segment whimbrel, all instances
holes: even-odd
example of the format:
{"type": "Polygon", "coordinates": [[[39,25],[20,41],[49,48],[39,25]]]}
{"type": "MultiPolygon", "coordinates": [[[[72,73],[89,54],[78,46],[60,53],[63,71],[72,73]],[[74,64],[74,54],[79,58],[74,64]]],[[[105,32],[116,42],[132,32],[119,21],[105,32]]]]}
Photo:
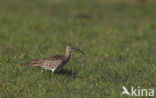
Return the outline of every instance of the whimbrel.
{"type": "Polygon", "coordinates": [[[71,51],[74,50],[76,50],[82,53],[83,55],[84,53],[84,52],[78,49],[71,47],[73,46],[68,46],[67,45],[65,54],[59,55],[57,55],[41,59],[37,60],[34,60],[30,62],[31,63],[27,65],[30,66],[39,66],[45,69],[48,69],[52,71],[52,73],[57,69],[63,67],[69,60],[71,55],[71,51]]]}

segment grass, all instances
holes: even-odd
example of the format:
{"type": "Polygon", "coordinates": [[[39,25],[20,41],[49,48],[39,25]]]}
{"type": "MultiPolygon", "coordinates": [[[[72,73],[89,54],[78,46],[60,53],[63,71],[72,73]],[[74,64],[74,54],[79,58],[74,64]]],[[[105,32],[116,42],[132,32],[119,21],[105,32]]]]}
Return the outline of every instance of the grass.
{"type": "Polygon", "coordinates": [[[0,1],[0,75],[0,98],[15,97],[29,97],[33,98],[40,97],[91,97],[95,97],[126,98],[129,96],[121,96],[122,86],[126,86],[128,89],[133,85],[136,89],[139,85],[142,88],[152,88],[156,90],[156,43],[156,15],[155,11],[156,7],[155,3],[144,4],[128,3],[103,3],[92,1],[66,1],[62,2],[40,1],[26,1],[0,1]],[[72,57],[66,66],[61,70],[59,70],[54,74],[47,70],[42,72],[40,67],[28,67],[24,65],[31,60],[41,58],[65,52],[65,47],[67,44],[71,44],[76,47],[86,52],[85,57],[76,52],[72,52],[72,57]]]}

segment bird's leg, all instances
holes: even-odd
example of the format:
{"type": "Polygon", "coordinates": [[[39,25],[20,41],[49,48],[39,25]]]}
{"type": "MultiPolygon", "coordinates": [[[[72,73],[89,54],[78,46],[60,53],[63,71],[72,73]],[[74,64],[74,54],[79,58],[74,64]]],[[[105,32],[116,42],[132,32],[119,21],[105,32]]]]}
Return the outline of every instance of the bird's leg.
{"type": "Polygon", "coordinates": [[[51,69],[52,73],[53,74],[55,70],[56,69],[51,69]]]}
{"type": "Polygon", "coordinates": [[[44,70],[44,69],[42,67],[41,72],[42,74],[44,70]]]}
{"type": "Polygon", "coordinates": [[[45,72],[43,71],[48,69],[47,68],[43,68],[42,67],[41,72],[45,72]]]}

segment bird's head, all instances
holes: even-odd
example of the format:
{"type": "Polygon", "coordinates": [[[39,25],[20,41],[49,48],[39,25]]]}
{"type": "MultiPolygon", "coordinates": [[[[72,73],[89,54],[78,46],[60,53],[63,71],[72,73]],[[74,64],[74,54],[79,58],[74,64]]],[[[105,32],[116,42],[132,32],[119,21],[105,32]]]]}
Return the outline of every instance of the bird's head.
{"type": "Polygon", "coordinates": [[[69,53],[73,50],[75,50],[83,54],[86,54],[84,52],[71,46],[67,46],[66,49],[66,53],[69,53]]]}

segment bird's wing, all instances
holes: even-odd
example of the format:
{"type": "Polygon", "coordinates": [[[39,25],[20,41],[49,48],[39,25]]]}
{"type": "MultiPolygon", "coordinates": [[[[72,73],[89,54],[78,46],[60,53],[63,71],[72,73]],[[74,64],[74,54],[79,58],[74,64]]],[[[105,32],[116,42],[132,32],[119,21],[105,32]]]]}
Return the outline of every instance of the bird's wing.
{"type": "Polygon", "coordinates": [[[42,63],[41,67],[48,69],[54,69],[60,66],[60,64],[61,66],[63,61],[59,59],[58,60],[48,61],[42,63]]]}
{"type": "Polygon", "coordinates": [[[51,61],[64,59],[62,58],[65,56],[61,55],[54,55],[56,56],[51,56],[43,59],[46,60],[50,60],[51,61]]]}
{"type": "Polygon", "coordinates": [[[55,65],[61,63],[61,59],[63,59],[63,55],[54,55],[56,56],[52,56],[45,58],[37,60],[34,60],[29,63],[28,66],[51,66],[55,64],[55,65]]]}

